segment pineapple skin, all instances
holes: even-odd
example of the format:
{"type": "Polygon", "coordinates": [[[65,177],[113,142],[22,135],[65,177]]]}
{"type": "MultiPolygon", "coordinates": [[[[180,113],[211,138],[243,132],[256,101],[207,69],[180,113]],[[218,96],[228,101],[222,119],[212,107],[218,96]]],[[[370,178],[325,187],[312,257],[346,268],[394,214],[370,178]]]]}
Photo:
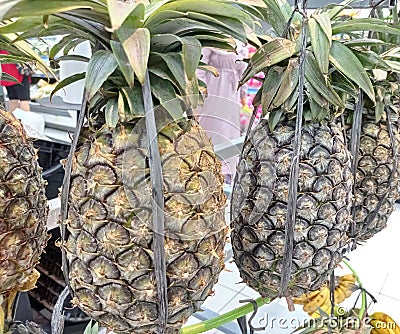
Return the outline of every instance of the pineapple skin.
{"type": "MultiPolygon", "coordinates": [[[[285,225],[287,210],[290,166],[292,162],[295,121],[282,122],[271,133],[267,120],[262,120],[250,134],[248,139],[245,143],[237,171],[238,177],[232,196],[233,219],[231,225],[234,257],[243,280],[263,296],[273,298],[278,297],[280,284],[285,240],[285,225]]],[[[350,216],[353,180],[350,167],[350,157],[344,143],[344,134],[340,127],[332,122],[319,123],[309,122],[303,125],[302,134],[294,243],[291,276],[285,296],[297,296],[317,289],[328,280],[330,274],[340,261],[348,243],[347,231],[351,220],[350,216]]]]}
{"type": "MultiPolygon", "coordinates": [[[[355,234],[357,240],[362,242],[366,241],[385,228],[390,215],[395,209],[394,204],[399,195],[400,177],[399,171],[400,163],[399,159],[400,151],[400,119],[398,118],[391,120],[393,127],[393,132],[395,139],[395,147],[396,155],[393,149],[389,133],[389,127],[386,120],[381,120],[377,123],[372,118],[364,118],[361,129],[360,144],[358,155],[356,179],[355,180],[355,196],[354,200],[355,220],[356,227],[355,234]],[[378,213],[370,226],[363,231],[364,227],[378,208],[378,213]],[[394,174],[392,180],[389,179],[393,171],[394,174]],[[383,201],[380,207],[379,206],[380,201],[383,201]]],[[[351,237],[351,230],[349,234],[351,237]]]]}
{"type": "MultiPolygon", "coordinates": [[[[74,296],[73,302],[101,325],[117,333],[157,333],[158,302],[153,260],[152,201],[144,119],[136,124],[119,124],[113,131],[105,126],[94,132],[85,133],[81,146],[74,156],[67,227],[70,234],[65,245],[69,266],[69,277],[74,296]]],[[[211,292],[223,267],[224,249],[228,228],[225,222],[224,213],[226,199],[222,189],[223,180],[220,163],[213,152],[212,143],[205,133],[194,121],[166,122],[162,120],[158,125],[158,140],[163,169],[165,208],[165,241],[168,295],[168,324],[167,333],[177,333],[190,315],[199,310],[202,303],[211,292]]]]}
{"type": "Polygon", "coordinates": [[[47,200],[45,194],[45,182],[42,177],[42,170],[37,161],[37,155],[31,140],[27,138],[20,122],[9,112],[0,109],[0,295],[7,296],[10,291],[22,287],[28,283],[35,266],[38,262],[48,240],[47,229],[46,225],[48,212],[47,200]]]}

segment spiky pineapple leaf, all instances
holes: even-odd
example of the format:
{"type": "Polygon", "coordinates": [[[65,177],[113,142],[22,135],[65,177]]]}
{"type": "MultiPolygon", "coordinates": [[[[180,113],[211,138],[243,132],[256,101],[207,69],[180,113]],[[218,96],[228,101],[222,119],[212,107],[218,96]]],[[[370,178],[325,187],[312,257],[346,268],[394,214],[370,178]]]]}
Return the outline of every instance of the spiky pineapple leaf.
{"type": "Polygon", "coordinates": [[[0,25],[0,34],[15,33],[22,31],[28,31],[41,25],[44,29],[44,25],[42,23],[42,18],[40,17],[22,17],[9,22],[10,23],[3,22],[1,27],[0,25]]]}
{"type": "MultiPolygon", "coordinates": [[[[187,15],[181,11],[177,10],[165,10],[161,11],[156,13],[158,14],[154,14],[146,19],[144,23],[144,26],[148,28],[150,30],[154,27],[165,21],[169,20],[173,20],[179,18],[185,18],[187,15]]],[[[165,31],[168,32],[170,31],[165,31]]]]}
{"type": "Polygon", "coordinates": [[[128,108],[130,115],[144,115],[145,113],[143,97],[142,88],[138,86],[134,86],[136,87],[130,88],[123,87],[121,90],[124,95],[125,99],[127,102],[128,108]]]}
{"type": "Polygon", "coordinates": [[[119,119],[118,104],[118,99],[109,99],[107,102],[105,109],[105,119],[107,126],[111,128],[115,128],[118,123],[119,119]]]}
{"type": "Polygon", "coordinates": [[[173,34],[157,34],[151,36],[151,51],[154,52],[158,52],[162,53],[167,52],[167,48],[168,50],[172,50],[174,49],[182,44],[182,39],[179,37],[173,34]]]}
{"type": "Polygon", "coordinates": [[[276,66],[269,69],[263,84],[262,89],[261,103],[263,108],[263,112],[266,113],[270,110],[272,102],[276,95],[276,94],[280,87],[284,76],[284,68],[276,66]]]}
{"type": "Polygon", "coordinates": [[[340,22],[336,22],[332,24],[332,31],[333,35],[348,33],[351,33],[359,31],[366,31],[386,33],[394,35],[400,35],[400,29],[391,26],[387,23],[381,19],[369,18],[358,18],[354,19],[340,22]]]}
{"type": "Polygon", "coordinates": [[[64,49],[64,47],[70,43],[72,41],[77,39],[78,38],[74,35],[65,35],[61,40],[54,44],[50,50],[49,55],[49,59],[54,59],[59,52],[64,49]]]}
{"type": "Polygon", "coordinates": [[[268,124],[271,131],[274,131],[275,127],[279,124],[284,113],[284,112],[280,107],[279,109],[275,109],[268,113],[268,124]]]}
{"type": "Polygon", "coordinates": [[[263,0],[266,5],[267,9],[264,13],[265,13],[265,17],[267,22],[273,27],[278,36],[283,36],[286,29],[287,23],[293,11],[289,3],[285,0],[263,0]]]}
{"type": "Polygon", "coordinates": [[[18,35],[14,33],[4,34],[0,37],[8,44],[8,48],[13,40],[12,47],[20,54],[31,59],[31,60],[35,61],[36,68],[46,75],[56,78],[57,77],[53,70],[47,66],[47,65],[35,51],[30,43],[25,41],[16,41],[18,35]]]}
{"type": "Polygon", "coordinates": [[[174,89],[171,83],[158,77],[154,75],[150,74],[151,89],[154,96],[159,100],[161,105],[168,111],[173,118],[177,118],[182,117],[183,111],[180,103],[177,97],[174,89]]]}
{"type": "Polygon", "coordinates": [[[271,66],[291,57],[295,52],[296,44],[288,39],[280,38],[276,38],[271,41],[263,45],[251,58],[248,66],[244,72],[239,84],[243,84],[246,82],[252,77],[266,68],[271,66]]]}
{"type": "Polygon", "coordinates": [[[384,45],[387,44],[383,41],[378,39],[370,38],[357,38],[347,41],[345,41],[344,44],[349,47],[355,47],[359,46],[364,47],[380,45],[384,45]]]}
{"type": "Polygon", "coordinates": [[[23,56],[18,56],[7,54],[0,54],[0,61],[4,63],[20,63],[27,62],[31,60],[30,58],[23,56]]]}
{"type": "Polygon", "coordinates": [[[290,97],[297,86],[299,78],[299,64],[298,59],[291,59],[286,69],[285,69],[283,77],[279,88],[273,100],[272,104],[272,108],[278,108],[290,97]]]}
{"type": "Polygon", "coordinates": [[[200,42],[196,38],[190,37],[181,38],[183,42],[182,49],[183,63],[185,72],[188,79],[191,80],[195,77],[196,71],[200,61],[202,52],[202,46],[200,42]]]}
{"type": "Polygon", "coordinates": [[[357,98],[358,94],[358,90],[357,89],[351,81],[350,81],[340,73],[339,72],[335,72],[330,76],[332,76],[332,80],[333,84],[332,84],[336,91],[345,93],[354,98],[357,98]]]}
{"type": "Polygon", "coordinates": [[[112,32],[120,28],[124,22],[133,11],[139,4],[143,3],[143,1],[136,1],[132,3],[130,2],[126,2],[118,0],[107,0],[109,16],[110,16],[111,26],[112,32]]]}
{"type": "Polygon", "coordinates": [[[65,55],[61,56],[56,59],[58,61],[62,61],[66,60],[77,61],[84,62],[88,63],[90,60],[90,58],[83,56],[79,55],[75,55],[71,54],[73,55],[65,55]]]}
{"type": "Polygon", "coordinates": [[[316,59],[312,53],[308,52],[306,56],[305,75],[307,81],[311,84],[314,89],[318,92],[327,100],[335,106],[344,107],[343,102],[339,96],[334,90],[322,73],[319,68],[316,59]]]}
{"type": "Polygon", "coordinates": [[[316,90],[313,87],[309,82],[305,82],[305,86],[306,90],[305,91],[310,101],[313,100],[314,103],[318,103],[320,106],[320,107],[325,109],[329,108],[329,102],[316,90]]]}
{"type": "Polygon", "coordinates": [[[331,20],[337,17],[350,3],[354,1],[355,0],[344,0],[339,4],[335,4],[326,6],[323,10],[327,12],[331,20]]]}
{"type": "Polygon", "coordinates": [[[85,79],[86,73],[84,72],[80,73],[79,73],[69,76],[63,80],[59,82],[53,90],[50,95],[50,100],[54,95],[55,93],[69,85],[78,81],[85,79]]]}
{"type": "Polygon", "coordinates": [[[312,16],[316,21],[319,25],[329,41],[329,45],[331,45],[332,37],[332,31],[331,20],[328,13],[323,12],[323,13],[316,14],[312,16]]]}
{"type": "MultiPolygon", "coordinates": [[[[130,36],[125,39],[121,41],[130,65],[131,65],[137,78],[142,86],[145,80],[145,76],[150,52],[150,31],[146,28],[139,28],[134,30],[130,36]]],[[[124,25],[118,30],[120,31],[124,29],[124,25]]]]}
{"type": "Polygon", "coordinates": [[[117,41],[110,41],[110,45],[113,52],[115,56],[117,63],[118,61],[119,68],[123,74],[125,79],[130,87],[134,87],[135,75],[133,68],[130,65],[129,60],[121,43],[117,41]]]}
{"type": "Polygon", "coordinates": [[[218,16],[211,16],[200,13],[188,12],[187,14],[189,19],[191,19],[216,27],[226,34],[243,42],[243,38],[246,34],[245,27],[243,23],[235,18],[230,17],[218,16]]]}
{"type": "Polygon", "coordinates": [[[375,95],[372,84],[368,75],[362,64],[355,54],[348,47],[341,43],[333,40],[332,46],[330,52],[330,61],[335,67],[338,71],[342,73],[361,88],[370,98],[374,103],[375,99],[375,95]]]}
{"type": "Polygon", "coordinates": [[[111,74],[115,71],[118,66],[117,60],[112,52],[107,50],[99,50],[93,54],[87,68],[85,83],[85,97],[89,100],[94,96],[111,74]]]}
{"type": "Polygon", "coordinates": [[[166,64],[172,75],[172,80],[173,78],[184,91],[188,80],[185,73],[183,61],[182,57],[180,53],[170,53],[168,54],[153,54],[161,58],[164,63],[166,64]]]}
{"type": "Polygon", "coordinates": [[[0,79],[2,80],[18,83],[20,82],[14,77],[8,74],[1,71],[1,67],[0,69],[0,79]]]}
{"type": "Polygon", "coordinates": [[[384,63],[388,66],[390,70],[395,72],[400,73],[400,62],[397,61],[385,60],[384,59],[384,63]]]}
{"type": "Polygon", "coordinates": [[[380,54],[380,57],[385,58],[395,57],[396,58],[400,58],[400,47],[398,46],[396,46],[380,54]]]}
{"type": "Polygon", "coordinates": [[[161,22],[153,27],[148,27],[152,35],[157,34],[162,34],[166,31],[168,31],[172,34],[179,36],[186,36],[191,35],[202,34],[208,32],[214,28],[210,25],[193,19],[185,18],[178,18],[172,19],[165,20],[161,22]]]}
{"type": "Polygon", "coordinates": [[[38,16],[48,15],[56,13],[69,11],[81,8],[85,8],[100,12],[106,12],[106,7],[98,2],[90,0],[72,0],[64,1],[32,0],[10,0],[0,3],[0,20],[10,19],[15,17],[38,16]]]}
{"type": "Polygon", "coordinates": [[[297,86],[293,91],[289,98],[287,99],[283,105],[283,109],[284,108],[286,112],[290,112],[294,111],[295,106],[297,105],[299,93],[297,86]]]}
{"type": "Polygon", "coordinates": [[[328,38],[326,34],[320,25],[314,17],[311,17],[308,21],[308,26],[313,52],[317,61],[317,63],[321,71],[324,75],[328,75],[329,63],[329,53],[331,42],[328,38]]]}
{"type": "Polygon", "coordinates": [[[251,17],[246,13],[238,7],[233,6],[225,1],[211,0],[175,0],[177,1],[172,1],[159,8],[158,11],[171,10],[177,10],[185,13],[190,12],[194,12],[208,15],[217,16],[224,16],[230,18],[234,18],[242,22],[251,22],[251,17]]]}
{"type": "Polygon", "coordinates": [[[72,35],[78,38],[88,40],[94,43],[99,39],[98,36],[91,34],[85,29],[78,27],[74,24],[64,20],[56,23],[45,29],[41,26],[34,28],[17,35],[14,41],[21,41],[33,38],[50,36],[65,35],[72,35]]]}
{"type": "Polygon", "coordinates": [[[390,69],[387,65],[381,57],[381,56],[370,50],[365,51],[361,51],[353,50],[353,52],[361,63],[365,69],[390,69]]]}
{"type": "Polygon", "coordinates": [[[206,64],[202,64],[198,66],[198,69],[201,70],[211,73],[214,77],[219,77],[219,74],[218,69],[213,66],[211,66],[206,64]]]}

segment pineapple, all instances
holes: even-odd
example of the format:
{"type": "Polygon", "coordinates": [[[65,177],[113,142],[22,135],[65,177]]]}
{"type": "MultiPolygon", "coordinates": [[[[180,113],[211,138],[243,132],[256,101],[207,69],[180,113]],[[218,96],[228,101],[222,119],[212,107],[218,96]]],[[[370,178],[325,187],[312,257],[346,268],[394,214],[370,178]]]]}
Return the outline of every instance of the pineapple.
{"type": "MultiPolygon", "coordinates": [[[[3,11],[3,19],[14,17],[18,13],[46,15],[46,34],[65,32],[66,36],[49,53],[54,55],[63,47],[68,50],[82,42],[82,36],[87,37],[95,47],[86,73],[79,74],[60,83],[53,93],[68,83],[85,77],[85,95],[88,107],[85,115],[88,121],[79,136],[79,146],[72,156],[68,219],[64,222],[67,234],[62,246],[67,256],[68,278],[74,303],[103,326],[117,333],[161,333],[159,321],[161,311],[154,266],[154,232],[152,228],[152,197],[142,89],[148,72],[155,111],[158,135],[157,139],[162,163],[165,228],[164,234],[168,301],[166,333],[176,333],[191,314],[200,309],[200,305],[211,292],[223,265],[224,249],[228,228],[224,220],[225,198],[222,185],[221,166],[214,153],[210,139],[192,118],[184,116],[186,111],[197,108],[200,98],[196,69],[216,71],[200,61],[202,47],[214,47],[234,51],[234,38],[246,43],[246,32],[251,24],[251,17],[239,8],[240,2],[201,0],[201,2],[188,0],[122,2],[118,1],[81,1],[72,7],[69,1],[58,1],[51,9],[39,11],[30,1],[23,0],[3,11]]],[[[24,32],[24,38],[43,33],[43,28],[37,25],[39,18],[35,18],[29,27],[29,18],[23,18],[28,31],[24,32]]]]}
{"type": "MultiPolygon", "coordinates": [[[[349,232],[350,236],[354,238],[356,242],[364,242],[386,227],[388,219],[394,208],[394,203],[398,197],[398,193],[400,178],[399,172],[400,128],[398,108],[399,104],[398,66],[399,66],[396,46],[400,41],[399,36],[392,31],[387,31],[370,35],[383,41],[380,45],[370,46],[370,49],[379,55],[375,64],[366,63],[366,67],[369,71],[372,78],[377,99],[376,104],[372,103],[365,95],[363,100],[360,136],[358,151],[355,156],[356,174],[354,190],[355,194],[353,210],[355,225],[349,232]]],[[[392,10],[393,15],[389,18],[385,18],[381,9],[372,11],[371,15],[379,17],[382,21],[388,19],[393,27],[400,28],[397,15],[398,9],[395,5],[392,10]]],[[[349,128],[348,133],[349,139],[353,136],[349,128]]]]}
{"type": "Polygon", "coordinates": [[[31,141],[27,138],[21,124],[12,114],[0,109],[0,175],[1,179],[0,196],[0,329],[2,333],[4,323],[1,315],[11,321],[11,308],[16,292],[33,288],[37,274],[34,269],[46,244],[48,238],[46,225],[48,210],[45,194],[45,182],[41,175],[41,169],[38,164],[36,153],[31,141]]]}
{"type": "MultiPolygon", "coordinates": [[[[355,158],[356,160],[356,168],[354,208],[355,231],[349,231],[349,235],[357,241],[362,242],[367,240],[386,227],[388,218],[394,209],[394,204],[398,196],[398,191],[400,178],[399,171],[400,127],[398,116],[395,112],[392,118],[388,120],[385,113],[377,117],[376,112],[368,101],[363,113],[358,153],[355,158]],[[395,148],[392,144],[389,127],[389,121],[392,125],[393,137],[395,148]]],[[[350,129],[348,137],[352,136],[350,129]]],[[[380,83],[376,83],[377,88],[380,83]]]]}
{"type": "MultiPolygon", "coordinates": [[[[147,151],[142,143],[147,135],[143,120],[136,123],[119,124],[114,130],[105,125],[91,133],[83,135],[81,148],[75,153],[70,196],[70,210],[67,227],[70,232],[66,246],[70,271],[70,284],[75,293],[74,303],[101,323],[118,333],[157,333],[157,293],[154,272],[152,244],[153,236],[151,221],[152,211],[151,204],[152,200],[147,151]]],[[[159,118],[158,140],[163,167],[166,224],[165,243],[168,286],[168,333],[175,333],[190,315],[197,310],[211,291],[223,266],[225,240],[227,232],[224,217],[225,197],[222,188],[221,166],[213,151],[211,141],[195,122],[187,120],[163,122],[159,118]]]]}
{"type": "MultiPolygon", "coordinates": [[[[279,290],[285,241],[285,225],[288,201],[289,175],[293,155],[292,144],[294,136],[294,121],[285,119],[271,132],[267,120],[263,120],[249,135],[249,140],[245,143],[237,171],[238,175],[232,198],[233,217],[232,226],[232,242],[234,257],[244,281],[262,295],[274,298],[279,295],[279,290]]],[[[302,134],[296,218],[293,250],[292,273],[287,296],[299,296],[306,292],[316,290],[327,281],[331,272],[341,260],[343,251],[347,243],[346,233],[350,222],[352,179],[349,155],[345,145],[341,127],[334,120],[304,123],[302,134]]]]}
{"type": "MultiPolygon", "coordinates": [[[[371,101],[375,101],[375,93],[364,64],[372,54],[356,47],[366,43],[365,39],[349,46],[339,36],[374,28],[366,19],[341,22],[337,18],[344,6],[330,6],[317,10],[304,20],[307,46],[304,51],[304,97],[298,168],[297,192],[293,244],[286,243],[289,189],[294,152],[296,112],[298,106],[301,33],[301,15],[295,12],[285,38],[276,37],[264,44],[252,57],[241,81],[243,83],[260,71],[265,71],[265,79],[255,101],[262,105],[265,118],[247,135],[237,170],[237,177],[233,191],[231,206],[232,217],[231,232],[234,257],[243,280],[262,295],[273,298],[298,296],[318,289],[325,283],[349,247],[350,239],[347,234],[351,223],[353,176],[351,168],[351,154],[346,144],[345,129],[339,116],[344,112],[347,95],[357,95],[359,87],[371,101]],[[291,245],[290,272],[287,286],[282,286],[284,259],[287,244],[291,245]]],[[[286,31],[286,23],[294,12],[286,1],[267,1],[273,9],[266,13],[266,19],[273,27],[277,35],[283,36],[286,31]]]]}

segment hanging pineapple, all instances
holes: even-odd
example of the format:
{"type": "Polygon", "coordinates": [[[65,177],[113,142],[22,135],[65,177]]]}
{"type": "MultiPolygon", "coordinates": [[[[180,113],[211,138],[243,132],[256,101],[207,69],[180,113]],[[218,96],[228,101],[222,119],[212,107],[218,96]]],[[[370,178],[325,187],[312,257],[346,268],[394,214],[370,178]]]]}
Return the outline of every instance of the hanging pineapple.
{"type": "Polygon", "coordinates": [[[0,214],[0,333],[3,333],[5,324],[4,320],[12,321],[12,308],[14,299],[19,291],[26,291],[34,288],[39,273],[34,268],[39,260],[48,238],[46,225],[48,209],[45,193],[45,182],[42,177],[40,168],[37,161],[37,156],[31,140],[27,138],[20,122],[9,112],[0,109],[0,214]]]}
{"type": "MultiPolygon", "coordinates": [[[[349,235],[359,242],[365,241],[372,237],[386,227],[388,219],[394,209],[394,203],[397,199],[400,178],[399,171],[400,129],[396,103],[396,92],[390,91],[388,87],[396,87],[397,83],[383,82],[375,82],[375,89],[380,93],[376,96],[384,97],[382,101],[378,101],[376,107],[372,106],[370,101],[366,100],[361,111],[362,115],[358,152],[355,156],[356,168],[354,207],[354,213],[355,229],[349,231],[349,235]]],[[[347,136],[351,139],[352,132],[349,128],[347,136]]]]}
{"type": "MultiPolygon", "coordinates": [[[[365,95],[360,112],[360,122],[356,116],[352,117],[353,111],[348,111],[351,121],[360,123],[348,130],[349,141],[360,132],[356,147],[357,151],[354,157],[356,169],[353,215],[355,223],[349,234],[357,242],[364,242],[386,227],[388,219],[394,208],[394,203],[398,198],[399,180],[400,128],[398,108],[399,108],[399,68],[397,46],[399,39],[398,35],[384,29],[371,35],[378,43],[373,43],[369,48],[379,55],[373,59],[366,57],[360,58],[370,73],[376,94],[376,104],[372,103],[365,95]]],[[[390,23],[398,29],[399,25],[397,15],[397,5],[392,8],[393,15],[390,23]]],[[[355,44],[355,48],[358,52],[357,37],[361,38],[363,36],[351,36],[355,41],[349,42],[355,44]]],[[[379,9],[378,13],[379,19],[373,19],[381,22],[385,19],[379,9]]],[[[376,9],[372,9],[371,16],[376,16],[376,9]]]]}
{"type": "MultiPolygon", "coordinates": [[[[237,176],[232,197],[232,242],[234,257],[243,280],[262,295],[274,298],[280,296],[299,296],[319,289],[328,279],[330,274],[340,261],[349,244],[348,232],[351,221],[353,179],[351,167],[351,155],[347,147],[344,127],[339,116],[343,113],[347,94],[357,95],[358,87],[374,102],[374,90],[363,64],[357,57],[365,55],[361,50],[357,56],[354,50],[337,39],[335,35],[368,29],[376,29],[365,20],[346,22],[334,22],[344,6],[332,6],[315,11],[307,20],[307,43],[305,51],[305,93],[299,140],[299,161],[295,160],[296,123],[300,122],[296,115],[300,67],[299,54],[301,41],[300,24],[301,15],[294,13],[289,30],[286,26],[293,12],[288,3],[280,1],[267,1],[271,9],[266,15],[266,20],[272,24],[277,35],[288,36],[275,38],[262,46],[252,58],[242,80],[244,82],[260,71],[266,72],[264,83],[258,94],[257,100],[262,105],[265,117],[247,136],[237,170],[237,176]],[[298,164],[298,182],[294,186],[298,194],[291,204],[289,196],[290,183],[293,179],[293,164],[298,164]],[[288,227],[289,206],[295,204],[295,215],[292,237],[288,227]],[[352,83],[345,87],[339,85],[338,77],[343,81],[352,83]]],[[[399,31],[382,23],[384,27],[398,35],[399,31]]],[[[365,41],[357,41],[362,45],[365,41]]]]}
{"type": "MultiPolygon", "coordinates": [[[[51,34],[55,21],[54,32],[59,33],[60,29],[67,35],[51,50],[51,56],[64,47],[69,49],[82,42],[82,35],[96,45],[86,73],[82,73],[59,84],[56,90],[61,88],[69,81],[86,77],[87,124],[79,135],[79,145],[73,155],[68,207],[68,218],[64,223],[68,232],[63,247],[67,256],[69,274],[67,278],[73,295],[73,303],[105,327],[116,333],[160,333],[159,324],[162,308],[158,294],[155,267],[154,232],[152,228],[152,192],[142,89],[148,70],[157,126],[157,140],[162,164],[165,230],[164,235],[168,301],[166,333],[176,333],[189,316],[196,311],[211,292],[223,267],[224,247],[228,229],[224,219],[225,201],[222,184],[221,165],[214,152],[210,139],[192,118],[183,115],[196,107],[199,99],[199,88],[196,72],[197,68],[211,70],[204,64],[199,64],[202,47],[209,46],[235,51],[233,38],[246,42],[245,26],[242,22],[252,22],[250,17],[229,1],[210,1],[173,0],[147,2],[87,1],[71,7],[68,1],[61,1],[50,12],[33,8],[30,1],[19,1],[18,13],[53,14],[45,18],[47,34],[51,34]]],[[[30,37],[43,29],[33,24],[23,36],[30,37]]],[[[14,7],[5,17],[13,17],[14,7]]]]}

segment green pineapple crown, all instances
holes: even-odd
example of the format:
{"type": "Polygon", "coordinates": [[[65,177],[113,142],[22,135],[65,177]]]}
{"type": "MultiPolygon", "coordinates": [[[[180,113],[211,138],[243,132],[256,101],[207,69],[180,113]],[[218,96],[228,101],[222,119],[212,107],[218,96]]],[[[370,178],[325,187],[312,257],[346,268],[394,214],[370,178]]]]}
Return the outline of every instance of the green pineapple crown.
{"type": "MultiPolygon", "coordinates": [[[[378,18],[343,18],[344,10],[350,8],[353,1],[348,0],[336,5],[329,5],[318,10],[309,15],[306,20],[307,45],[305,59],[305,81],[306,107],[304,111],[304,120],[322,120],[327,117],[338,116],[344,111],[346,100],[350,97],[356,99],[360,89],[375,107],[380,98],[373,86],[371,79],[372,70],[380,69],[389,73],[398,72],[400,64],[394,59],[398,51],[398,47],[381,54],[370,46],[385,44],[390,45],[385,41],[366,35],[366,32],[385,34],[393,38],[400,35],[400,29],[394,24],[378,18]]],[[[263,45],[252,57],[241,81],[242,84],[261,71],[265,73],[265,80],[255,99],[255,105],[262,104],[264,115],[268,115],[269,124],[272,130],[285,117],[295,117],[295,109],[298,99],[299,61],[301,46],[301,33],[302,17],[284,0],[264,0],[268,10],[260,9],[264,16],[265,20],[271,24],[276,36],[263,45]]]]}
{"type": "Polygon", "coordinates": [[[254,32],[254,15],[259,12],[244,1],[206,0],[199,1],[189,0],[143,0],[134,2],[113,0],[86,0],[64,1],[21,0],[16,3],[7,1],[0,5],[0,18],[3,22],[0,28],[0,34],[17,33],[14,43],[31,38],[48,36],[63,35],[61,40],[50,50],[50,58],[55,58],[61,50],[65,53],[57,60],[74,60],[89,62],[87,72],[75,74],[59,83],[53,93],[78,80],[85,79],[85,97],[94,113],[104,110],[105,120],[109,126],[114,127],[119,120],[126,121],[144,114],[141,86],[144,82],[146,71],[149,71],[152,93],[157,105],[161,105],[175,117],[181,117],[187,108],[196,108],[200,101],[199,82],[196,76],[196,69],[217,73],[214,69],[201,62],[202,47],[212,47],[235,51],[235,39],[244,42],[249,39],[256,45],[260,43],[254,32]],[[68,52],[84,41],[89,41],[93,49],[93,54],[90,60],[80,56],[68,55],[68,52]]]}

